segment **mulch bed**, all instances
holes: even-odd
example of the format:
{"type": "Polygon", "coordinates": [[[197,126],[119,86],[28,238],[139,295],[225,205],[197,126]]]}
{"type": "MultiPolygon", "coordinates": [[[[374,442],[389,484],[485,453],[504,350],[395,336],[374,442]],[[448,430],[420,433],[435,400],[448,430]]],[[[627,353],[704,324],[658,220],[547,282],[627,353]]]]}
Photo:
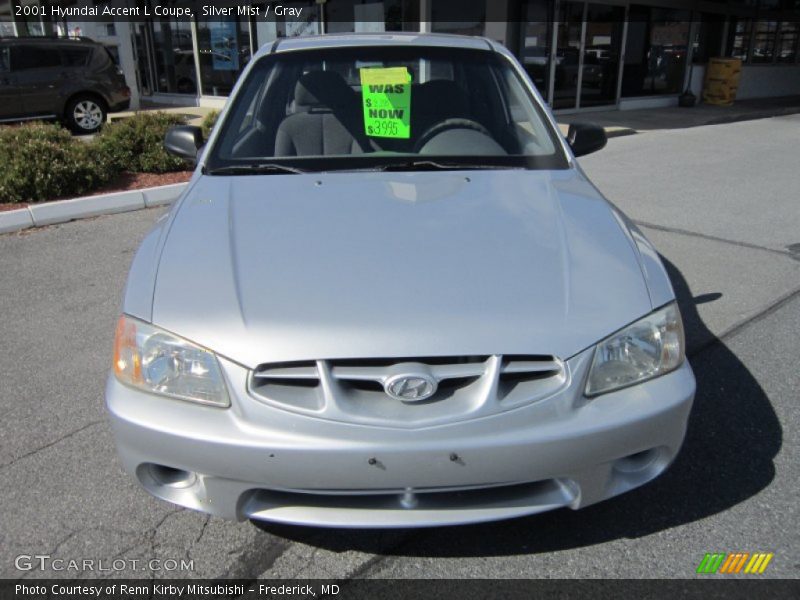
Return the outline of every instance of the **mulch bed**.
{"type": "MultiPolygon", "coordinates": [[[[180,171],[160,174],[154,173],[131,173],[127,172],[123,173],[112,182],[85,195],[88,196],[117,192],[128,191],[152,187],[186,182],[191,178],[192,171],[180,171]]],[[[0,203],[0,211],[16,210],[26,207],[34,203],[0,203]]],[[[54,198],[53,200],[59,200],[68,199],[68,197],[54,198]]]]}

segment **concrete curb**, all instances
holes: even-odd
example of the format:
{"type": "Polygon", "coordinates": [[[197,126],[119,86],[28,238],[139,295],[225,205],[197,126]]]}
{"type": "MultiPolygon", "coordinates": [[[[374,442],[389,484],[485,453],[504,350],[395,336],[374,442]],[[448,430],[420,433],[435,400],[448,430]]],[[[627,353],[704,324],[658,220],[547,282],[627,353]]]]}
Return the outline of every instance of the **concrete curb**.
{"type": "Polygon", "coordinates": [[[179,183],[136,190],[91,196],[32,205],[23,209],[0,212],[0,233],[11,233],[29,228],[68,222],[73,220],[141,209],[169,204],[179,197],[188,183],[179,183]]]}
{"type": "Polygon", "coordinates": [[[187,183],[179,183],[140,190],[144,196],[145,207],[149,208],[152,207],[170,204],[181,195],[183,191],[186,187],[187,183]]]}
{"type": "Polygon", "coordinates": [[[33,219],[31,213],[26,207],[22,209],[0,212],[0,234],[5,233],[13,232],[33,227],[33,219]]]}

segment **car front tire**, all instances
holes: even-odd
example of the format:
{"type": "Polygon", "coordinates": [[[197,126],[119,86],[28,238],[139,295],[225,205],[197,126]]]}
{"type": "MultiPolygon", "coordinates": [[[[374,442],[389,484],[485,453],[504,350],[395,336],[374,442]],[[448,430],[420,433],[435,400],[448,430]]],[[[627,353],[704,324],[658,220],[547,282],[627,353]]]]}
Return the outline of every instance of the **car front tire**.
{"type": "Polygon", "coordinates": [[[79,96],[71,100],[68,104],[65,111],[65,120],[68,127],[76,134],[91,134],[95,133],[102,127],[106,120],[107,116],[107,110],[104,103],[96,97],[87,95],[85,96],[79,96]]]}

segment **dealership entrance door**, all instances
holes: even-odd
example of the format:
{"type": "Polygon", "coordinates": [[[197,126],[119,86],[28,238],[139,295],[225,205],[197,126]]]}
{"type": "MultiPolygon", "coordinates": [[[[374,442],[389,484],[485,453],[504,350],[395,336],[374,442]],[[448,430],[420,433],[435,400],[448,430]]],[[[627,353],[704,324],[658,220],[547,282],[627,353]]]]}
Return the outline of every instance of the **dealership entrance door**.
{"type": "Polygon", "coordinates": [[[552,89],[551,101],[554,109],[574,109],[598,106],[616,105],[618,99],[625,16],[625,7],[589,2],[563,2],[560,6],[555,35],[555,47],[551,57],[552,89]]]}
{"type": "Polygon", "coordinates": [[[136,77],[140,92],[144,97],[156,94],[182,95],[195,97],[199,94],[199,90],[191,26],[191,23],[164,18],[151,20],[135,25],[133,29],[133,49],[137,67],[136,77]]]}

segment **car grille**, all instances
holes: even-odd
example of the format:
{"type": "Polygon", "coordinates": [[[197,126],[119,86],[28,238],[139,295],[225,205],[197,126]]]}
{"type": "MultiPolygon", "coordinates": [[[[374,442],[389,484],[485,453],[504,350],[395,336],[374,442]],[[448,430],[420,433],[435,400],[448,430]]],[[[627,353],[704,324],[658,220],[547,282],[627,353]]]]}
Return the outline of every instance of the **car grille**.
{"type": "Polygon", "coordinates": [[[273,509],[284,507],[302,507],[312,509],[355,510],[368,512],[395,511],[432,511],[483,510],[489,508],[499,508],[530,507],[534,513],[537,507],[542,510],[570,505],[576,498],[575,484],[568,480],[550,479],[529,483],[504,484],[445,489],[349,490],[339,492],[320,490],[295,490],[283,491],[263,489],[250,490],[238,501],[242,511],[249,518],[271,518],[273,509]]]}
{"type": "Polygon", "coordinates": [[[332,420],[397,427],[419,427],[491,415],[544,399],[562,388],[567,383],[567,373],[564,363],[556,357],[537,355],[486,355],[480,356],[316,360],[262,364],[251,373],[249,388],[251,395],[270,404],[332,420]],[[393,376],[423,372],[439,384],[433,396],[421,401],[403,401],[388,395],[383,386],[393,376]]]}

